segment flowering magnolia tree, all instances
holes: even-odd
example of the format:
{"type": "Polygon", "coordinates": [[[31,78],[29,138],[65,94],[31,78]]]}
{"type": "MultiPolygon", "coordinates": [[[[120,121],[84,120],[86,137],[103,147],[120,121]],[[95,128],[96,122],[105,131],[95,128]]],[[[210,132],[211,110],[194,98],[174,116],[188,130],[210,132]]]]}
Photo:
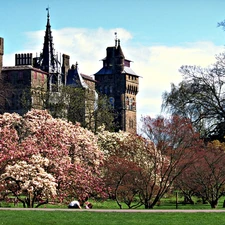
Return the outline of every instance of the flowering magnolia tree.
{"type": "Polygon", "coordinates": [[[0,174],[4,173],[6,165],[10,165],[15,164],[15,162],[19,159],[23,158],[24,159],[28,159],[34,154],[38,153],[38,150],[36,148],[35,141],[29,138],[24,139],[25,132],[22,131],[22,126],[23,128],[24,123],[23,119],[19,115],[14,113],[15,114],[4,113],[6,114],[0,115],[0,174]]]}
{"type": "Polygon", "coordinates": [[[102,130],[98,135],[98,139],[100,147],[105,154],[106,165],[106,182],[112,191],[120,208],[123,206],[118,202],[120,200],[126,203],[129,208],[145,205],[145,208],[149,208],[150,202],[154,202],[160,185],[162,184],[160,173],[170,162],[167,156],[163,156],[160,151],[157,150],[152,142],[140,136],[124,132],[114,133],[102,130]],[[136,196],[139,196],[139,201],[132,205],[131,202],[134,201],[136,196]]]}
{"type": "Polygon", "coordinates": [[[164,158],[160,162],[160,170],[158,170],[159,184],[151,187],[152,190],[154,190],[154,197],[149,203],[148,207],[151,208],[158,202],[165,193],[169,191],[172,186],[174,182],[185,170],[193,165],[197,159],[196,158],[196,153],[201,145],[202,147],[202,142],[199,138],[199,134],[196,133],[192,126],[190,120],[176,116],[172,116],[171,118],[157,117],[156,119],[152,119],[152,118],[148,116],[143,118],[143,131],[147,138],[153,141],[158,153],[164,158]],[[164,160],[166,157],[167,161],[164,160]]]}
{"type": "Polygon", "coordinates": [[[54,182],[57,183],[56,190],[55,201],[57,200],[62,201],[69,198],[80,198],[87,197],[91,195],[98,195],[102,188],[100,169],[103,159],[103,153],[98,149],[97,140],[94,134],[86,129],[82,128],[78,123],[74,125],[61,119],[54,119],[47,111],[39,110],[31,110],[22,117],[16,114],[4,114],[0,116],[0,170],[1,174],[5,174],[10,171],[6,165],[14,166],[20,161],[27,162],[29,165],[29,159],[34,155],[38,155],[50,161],[45,168],[46,173],[50,174],[55,178],[54,182]]]}
{"type": "Polygon", "coordinates": [[[1,175],[1,188],[10,194],[14,195],[18,201],[22,202],[24,207],[34,207],[35,203],[37,203],[37,206],[47,203],[49,198],[56,196],[56,187],[55,178],[51,174],[46,172],[44,168],[47,168],[49,164],[49,160],[46,158],[44,158],[40,155],[33,155],[29,161],[30,162],[24,161],[17,161],[17,163],[11,166],[11,165],[6,166],[5,173],[1,175]]]}

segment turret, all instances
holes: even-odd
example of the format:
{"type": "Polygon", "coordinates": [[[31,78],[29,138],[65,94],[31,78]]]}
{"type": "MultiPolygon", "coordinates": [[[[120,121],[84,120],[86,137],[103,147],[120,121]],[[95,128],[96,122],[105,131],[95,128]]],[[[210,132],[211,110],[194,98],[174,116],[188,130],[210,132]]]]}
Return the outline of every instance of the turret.
{"type": "Polygon", "coordinates": [[[63,75],[62,80],[63,84],[66,84],[67,77],[68,73],[68,71],[70,68],[70,56],[65,54],[62,55],[63,60],[62,69],[62,77],[63,75]]]}
{"type": "Polygon", "coordinates": [[[139,82],[138,83],[139,76],[131,69],[130,64],[130,60],[125,59],[122,49],[120,45],[120,41],[116,35],[115,40],[115,46],[107,47],[106,52],[106,56],[103,60],[103,66],[95,75],[95,80],[97,81],[96,88],[99,92],[103,94],[108,96],[109,101],[114,109],[115,113],[115,123],[119,126],[117,130],[122,130],[134,133],[136,133],[136,96],[138,92],[138,88],[139,82]]]}
{"type": "Polygon", "coordinates": [[[122,49],[120,45],[120,40],[118,40],[118,45],[116,46],[115,63],[117,72],[122,72],[124,69],[124,59],[125,59],[122,49]]]}

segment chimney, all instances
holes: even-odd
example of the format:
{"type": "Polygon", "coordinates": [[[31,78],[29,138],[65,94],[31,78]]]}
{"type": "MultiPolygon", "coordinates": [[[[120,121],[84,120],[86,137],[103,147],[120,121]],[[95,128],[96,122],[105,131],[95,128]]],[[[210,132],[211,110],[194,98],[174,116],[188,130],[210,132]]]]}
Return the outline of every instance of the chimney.
{"type": "Polygon", "coordinates": [[[66,84],[67,74],[68,76],[68,71],[70,68],[70,56],[65,54],[62,55],[63,60],[62,69],[63,76],[62,79],[64,84],[66,84]]]}

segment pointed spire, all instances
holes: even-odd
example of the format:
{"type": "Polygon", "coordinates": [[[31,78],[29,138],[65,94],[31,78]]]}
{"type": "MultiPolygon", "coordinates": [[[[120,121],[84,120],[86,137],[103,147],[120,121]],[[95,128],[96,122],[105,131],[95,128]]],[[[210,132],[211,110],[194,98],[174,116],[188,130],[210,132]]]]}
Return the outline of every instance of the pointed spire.
{"type": "Polygon", "coordinates": [[[48,21],[50,16],[49,15],[49,11],[50,7],[49,6],[46,8],[47,12],[47,15],[48,21]]]}
{"type": "Polygon", "coordinates": [[[57,68],[56,63],[57,59],[56,61],[54,53],[55,52],[54,47],[52,34],[51,30],[50,19],[49,6],[47,9],[46,7],[47,13],[47,21],[45,35],[44,39],[43,50],[41,56],[41,69],[47,72],[51,73],[58,72],[54,70],[57,68]]]}
{"type": "Polygon", "coordinates": [[[116,49],[116,53],[117,57],[120,57],[125,58],[121,47],[120,44],[120,39],[118,39],[118,45],[116,49]]]}
{"type": "Polygon", "coordinates": [[[113,33],[115,34],[115,47],[117,47],[117,40],[118,42],[117,36],[117,32],[113,33]]]}
{"type": "Polygon", "coordinates": [[[51,27],[50,24],[50,8],[49,5],[46,9],[47,13],[47,26],[51,27]]]}

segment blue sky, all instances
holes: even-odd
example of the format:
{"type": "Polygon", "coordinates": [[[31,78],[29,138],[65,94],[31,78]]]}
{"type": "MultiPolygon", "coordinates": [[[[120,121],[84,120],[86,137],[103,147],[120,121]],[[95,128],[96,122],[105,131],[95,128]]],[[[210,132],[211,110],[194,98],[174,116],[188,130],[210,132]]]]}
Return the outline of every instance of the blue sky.
{"type": "Polygon", "coordinates": [[[222,28],[217,28],[217,23],[225,20],[225,0],[84,0],[8,0],[1,2],[0,15],[0,36],[4,38],[5,43],[4,66],[14,65],[14,54],[30,52],[34,54],[42,50],[44,33],[46,22],[46,8],[50,6],[50,19],[56,52],[70,54],[71,64],[78,61],[80,72],[91,75],[98,71],[102,65],[101,59],[105,57],[106,47],[114,45],[114,33],[116,31],[126,58],[134,61],[131,66],[136,73],[141,76],[137,107],[138,119],[143,115],[155,116],[160,113],[162,92],[169,91],[171,82],[177,84],[182,79],[178,71],[179,67],[185,64],[190,65],[200,65],[205,67],[213,63],[215,54],[224,51],[225,33],[222,28]]]}

